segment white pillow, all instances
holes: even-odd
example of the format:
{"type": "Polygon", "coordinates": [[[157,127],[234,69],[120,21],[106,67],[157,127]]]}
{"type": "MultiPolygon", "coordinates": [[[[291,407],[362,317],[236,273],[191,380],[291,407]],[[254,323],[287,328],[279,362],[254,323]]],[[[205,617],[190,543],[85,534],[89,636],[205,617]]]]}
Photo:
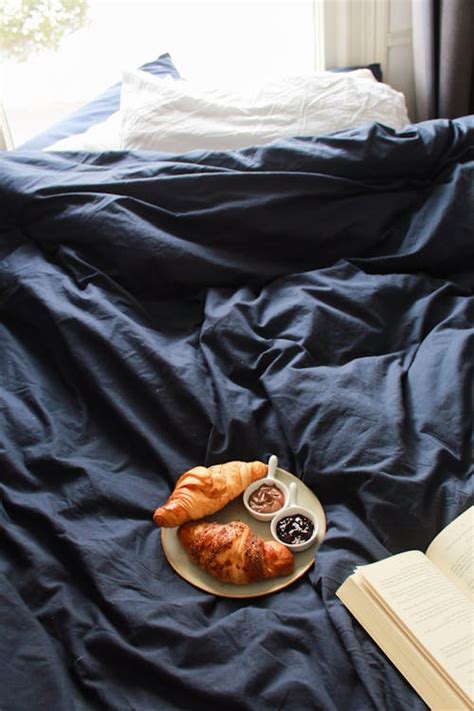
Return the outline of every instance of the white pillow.
{"type": "Polygon", "coordinates": [[[42,150],[49,151],[99,151],[120,150],[120,144],[119,134],[121,121],[120,112],[116,111],[108,119],[89,128],[86,132],[69,136],[42,150]]]}
{"type": "Polygon", "coordinates": [[[186,80],[176,81],[169,78],[158,78],[141,71],[124,72],[122,81],[120,143],[122,149],[149,149],[170,152],[185,152],[196,149],[223,150],[265,144],[282,137],[318,135],[376,121],[398,130],[409,123],[404,96],[387,85],[375,81],[369,69],[347,73],[324,72],[312,75],[270,80],[259,86],[235,90],[207,87],[186,80]]]}

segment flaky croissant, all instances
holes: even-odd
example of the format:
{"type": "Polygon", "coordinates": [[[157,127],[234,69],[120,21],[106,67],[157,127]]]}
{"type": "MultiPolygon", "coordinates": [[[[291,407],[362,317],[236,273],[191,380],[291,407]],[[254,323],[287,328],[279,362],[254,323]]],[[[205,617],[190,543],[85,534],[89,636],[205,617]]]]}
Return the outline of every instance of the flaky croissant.
{"type": "Polygon", "coordinates": [[[265,541],[257,537],[250,527],[243,522],[235,521],[225,524],[211,523],[203,521],[186,523],[178,529],[178,538],[194,563],[224,583],[245,584],[270,578],[289,575],[294,570],[294,558],[292,552],[283,545],[275,541],[265,541]]]}
{"type": "Polygon", "coordinates": [[[190,521],[196,520],[220,510],[228,503],[241,494],[250,483],[266,475],[269,466],[259,461],[248,462],[233,461],[213,466],[208,468],[200,466],[194,468],[182,474],[178,480],[172,493],[165,504],[155,510],[153,519],[159,527],[174,527],[190,521]]]}

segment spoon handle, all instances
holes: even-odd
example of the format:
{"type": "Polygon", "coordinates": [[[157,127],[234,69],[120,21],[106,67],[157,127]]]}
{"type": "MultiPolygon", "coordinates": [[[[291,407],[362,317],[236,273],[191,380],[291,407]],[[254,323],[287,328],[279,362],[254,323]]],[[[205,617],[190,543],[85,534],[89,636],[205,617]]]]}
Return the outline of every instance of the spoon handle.
{"type": "Polygon", "coordinates": [[[276,455],[271,455],[268,462],[268,470],[267,477],[270,478],[275,478],[275,474],[277,466],[278,466],[278,459],[276,455]]]}

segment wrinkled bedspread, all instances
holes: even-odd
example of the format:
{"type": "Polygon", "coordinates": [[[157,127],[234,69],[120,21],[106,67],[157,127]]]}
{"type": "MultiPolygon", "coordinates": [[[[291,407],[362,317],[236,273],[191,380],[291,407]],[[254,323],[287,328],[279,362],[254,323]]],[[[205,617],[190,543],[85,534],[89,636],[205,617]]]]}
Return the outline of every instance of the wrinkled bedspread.
{"type": "Polygon", "coordinates": [[[0,706],[2,711],[82,709],[192,710],[424,710],[425,705],[334,595],[356,564],[368,563],[409,548],[425,549],[436,533],[473,502],[472,455],[472,380],[474,317],[474,117],[415,124],[398,134],[377,124],[317,138],[283,140],[267,146],[232,152],[172,155],[155,153],[51,154],[17,152],[0,154],[0,484],[1,488],[0,629],[0,706]],[[178,476],[189,467],[237,459],[266,459],[273,453],[321,499],[329,527],[313,568],[290,587],[261,599],[220,599],[193,587],[174,573],[164,556],[151,512],[168,496],[178,476]]]}

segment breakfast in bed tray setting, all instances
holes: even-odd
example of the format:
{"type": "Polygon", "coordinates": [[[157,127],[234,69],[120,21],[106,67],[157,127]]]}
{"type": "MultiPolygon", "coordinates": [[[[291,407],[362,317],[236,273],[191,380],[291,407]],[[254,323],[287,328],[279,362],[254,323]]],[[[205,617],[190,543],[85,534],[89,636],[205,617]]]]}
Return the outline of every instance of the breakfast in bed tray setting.
{"type": "MultiPolygon", "coordinates": [[[[411,711],[472,709],[472,544],[474,528],[472,446],[472,347],[474,332],[474,112],[420,120],[389,80],[394,63],[360,66],[358,60],[291,77],[284,52],[285,75],[265,78],[243,71],[252,24],[240,35],[226,17],[229,3],[217,2],[227,20],[222,42],[237,39],[238,76],[214,83],[211,72],[188,71],[167,54],[126,64],[116,83],[63,120],[0,155],[0,711],[411,711]]],[[[285,4],[332,7],[347,29],[363,9],[382,18],[386,1],[315,2],[285,4]]],[[[459,81],[469,77],[467,48],[450,85],[460,102],[459,81]]],[[[101,63],[115,63],[105,48],[117,29],[109,23],[101,63]]],[[[389,56],[398,55],[404,32],[394,31],[389,56]]],[[[200,26],[185,21],[202,50],[200,26]]],[[[263,3],[272,22],[281,3],[263,3]]],[[[411,4],[450,7],[461,3],[432,1],[411,4]]],[[[221,69],[219,50],[208,69],[221,69]]],[[[407,46],[417,68],[426,64],[407,46]]]]}
{"type": "Polygon", "coordinates": [[[273,454],[266,465],[260,461],[232,461],[207,467],[197,466],[182,474],[167,501],[154,511],[153,520],[161,529],[161,541],[166,558],[175,571],[188,582],[207,592],[224,597],[255,597],[275,592],[288,586],[307,572],[314,563],[317,548],[323,540],[326,528],[326,519],[322,505],[312,491],[294,475],[278,467],[278,458],[273,454]]]}

